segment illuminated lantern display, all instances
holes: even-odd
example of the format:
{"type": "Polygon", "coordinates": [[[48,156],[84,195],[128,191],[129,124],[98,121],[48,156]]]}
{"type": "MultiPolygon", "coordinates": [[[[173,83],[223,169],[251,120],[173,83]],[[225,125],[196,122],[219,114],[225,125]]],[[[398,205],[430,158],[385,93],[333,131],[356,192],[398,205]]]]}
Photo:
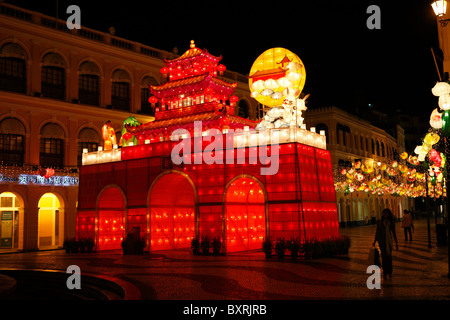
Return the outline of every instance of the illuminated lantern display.
{"type": "Polygon", "coordinates": [[[255,93],[254,98],[262,104],[269,107],[276,107],[282,105],[283,100],[287,95],[282,93],[287,89],[290,90],[295,98],[299,96],[304,86],[306,78],[306,73],[302,62],[298,56],[287,49],[281,48],[272,48],[262,53],[256,60],[252,66],[249,75],[249,86],[252,93],[255,93]]]}
{"type": "MultiPolygon", "coordinates": [[[[268,132],[254,130],[258,122],[235,116],[235,106],[240,97],[233,95],[237,85],[217,78],[217,73],[226,70],[218,64],[222,59],[196,47],[192,40],[189,49],[182,55],[172,60],[164,60],[168,81],[163,84],[150,87],[151,94],[161,103],[161,110],[156,110],[155,121],[141,124],[131,117],[124,121],[121,148],[83,154],[83,165],[80,170],[78,202],[77,234],[79,238],[95,237],[98,250],[120,249],[120,244],[132,230],[139,230],[140,239],[146,240],[146,251],[189,248],[194,237],[219,238],[224,253],[260,249],[264,238],[324,239],[339,236],[338,218],[330,152],[326,151],[325,136],[299,128],[282,128],[268,132]]],[[[278,65],[284,72],[284,78],[259,78],[260,84],[266,84],[275,92],[285,96],[284,87],[294,84],[299,92],[305,75],[301,61],[284,50],[278,65]]],[[[299,95],[289,86],[290,96],[299,95]]]]}

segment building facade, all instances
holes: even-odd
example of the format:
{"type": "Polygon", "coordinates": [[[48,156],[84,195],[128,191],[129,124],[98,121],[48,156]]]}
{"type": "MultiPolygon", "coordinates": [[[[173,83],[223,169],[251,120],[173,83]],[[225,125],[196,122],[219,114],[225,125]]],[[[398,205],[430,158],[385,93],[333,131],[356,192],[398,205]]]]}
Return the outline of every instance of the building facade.
{"type": "MultiPolygon", "coordinates": [[[[78,190],[78,169],[81,164],[83,150],[94,151],[103,145],[102,128],[106,121],[110,120],[119,142],[124,120],[132,115],[141,123],[147,123],[154,120],[154,110],[148,100],[150,84],[157,85],[164,81],[160,72],[164,59],[176,58],[176,54],[117,37],[113,35],[86,28],[69,30],[63,21],[1,2],[0,7],[0,209],[0,249],[31,250],[60,247],[65,239],[75,237],[78,190]]],[[[250,97],[246,76],[227,70],[223,74],[237,83],[235,94],[239,99],[237,113],[249,118],[256,117],[256,105],[250,97]]]]}
{"type": "MultiPolygon", "coordinates": [[[[384,130],[374,126],[369,122],[333,106],[329,107],[308,110],[305,114],[305,122],[308,127],[314,127],[318,130],[325,130],[327,139],[327,150],[330,151],[335,179],[339,176],[339,169],[346,162],[354,162],[359,159],[363,164],[376,170],[389,163],[405,150],[405,137],[403,128],[396,124],[394,137],[384,130]]],[[[339,215],[339,219],[341,226],[362,224],[374,217],[379,220],[383,208],[389,208],[398,219],[402,216],[403,209],[410,209],[413,205],[413,200],[405,197],[390,194],[376,195],[369,192],[359,191],[348,193],[336,190],[336,199],[339,215]]]]}

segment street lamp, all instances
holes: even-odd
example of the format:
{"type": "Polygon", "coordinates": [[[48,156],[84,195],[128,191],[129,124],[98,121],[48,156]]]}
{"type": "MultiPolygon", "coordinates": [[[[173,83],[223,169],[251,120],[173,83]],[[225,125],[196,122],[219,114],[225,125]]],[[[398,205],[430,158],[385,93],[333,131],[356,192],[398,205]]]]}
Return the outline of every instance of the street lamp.
{"type": "Polygon", "coordinates": [[[431,5],[436,15],[437,16],[442,27],[445,27],[450,20],[450,19],[444,19],[443,17],[446,15],[447,11],[447,1],[445,0],[436,0],[438,1],[434,1],[431,5]]]}

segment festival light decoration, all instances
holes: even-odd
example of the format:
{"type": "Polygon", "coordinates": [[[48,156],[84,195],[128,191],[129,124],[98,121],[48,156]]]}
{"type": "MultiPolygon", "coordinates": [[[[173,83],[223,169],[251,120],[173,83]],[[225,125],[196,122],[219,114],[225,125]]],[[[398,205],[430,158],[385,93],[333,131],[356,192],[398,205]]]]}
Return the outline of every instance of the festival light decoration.
{"type": "Polygon", "coordinates": [[[157,86],[149,85],[152,96],[150,103],[159,102],[161,107],[155,111],[155,121],[140,125],[132,116],[124,121],[122,136],[122,148],[83,154],[83,166],[80,171],[79,201],[77,223],[79,237],[97,236],[99,249],[120,249],[120,242],[131,227],[139,227],[142,235],[151,251],[178,248],[188,248],[193,237],[203,235],[221,238],[230,252],[259,249],[264,237],[307,238],[322,239],[339,235],[339,228],[330,154],[326,149],[326,138],[323,131],[318,135],[312,127],[308,132],[302,125],[301,111],[306,110],[305,99],[298,99],[305,80],[303,63],[286,51],[274,52],[284,54],[275,62],[282,71],[279,77],[265,74],[258,79],[253,72],[254,83],[250,85],[257,99],[262,97],[260,93],[266,89],[267,99],[281,102],[280,107],[271,108],[266,116],[281,118],[272,120],[274,130],[253,130],[258,122],[236,116],[234,107],[240,98],[232,95],[237,85],[216,77],[227,69],[217,63],[222,59],[197,48],[192,40],[190,49],[178,58],[164,61],[166,69],[160,69],[169,81],[157,86]],[[272,175],[263,175],[260,169],[271,164],[266,157],[254,157],[262,154],[269,155],[278,154],[277,163],[279,170],[272,175]],[[181,156],[183,162],[175,164],[171,152],[180,145],[190,151],[181,156]],[[224,138],[219,150],[208,149],[212,136],[224,138]],[[205,163],[204,159],[214,153],[227,162],[205,163]]]}

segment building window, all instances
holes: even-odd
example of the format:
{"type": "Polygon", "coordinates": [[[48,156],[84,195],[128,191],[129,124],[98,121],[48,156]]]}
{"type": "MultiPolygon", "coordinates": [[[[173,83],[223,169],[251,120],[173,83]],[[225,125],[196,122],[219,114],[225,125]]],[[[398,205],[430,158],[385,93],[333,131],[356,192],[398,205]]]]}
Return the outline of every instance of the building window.
{"type": "Polygon", "coordinates": [[[100,79],[101,73],[99,67],[94,63],[90,61],[84,61],[80,66],[78,71],[79,73],[79,98],[80,103],[97,106],[101,105],[100,104],[100,79]]]}
{"type": "Polygon", "coordinates": [[[94,129],[90,128],[85,128],[80,131],[78,138],[77,163],[78,167],[81,167],[82,163],[82,159],[83,149],[87,149],[89,153],[90,152],[97,151],[99,146],[101,146],[102,140],[100,136],[94,129]]]}
{"type": "Polygon", "coordinates": [[[111,77],[112,81],[112,91],[111,102],[114,109],[126,111],[130,111],[130,90],[131,78],[126,70],[117,69],[113,72],[111,77]]]}
{"type": "Polygon", "coordinates": [[[99,106],[100,99],[100,95],[99,76],[95,75],[83,75],[85,74],[79,76],[79,99],[80,103],[90,105],[99,106]]]}
{"type": "Polygon", "coordinates": [[[385,157],[385,147],[383,142],[381,142],[381,156],[384,157],[385,157]]]}
{"type": "Polygon", "coordinates": [[[65,88],[66,90],[65,81],[65,72],[64,68],[51,66],[46,66],[42,68],[41,90],[43,97],[53,98],[63,100],[65,99],[65,88]]]}
{"type": "Polygon", "coordinates": [[[20,93],[26,93],[26,67],[25,60],[18,58],[6,57],[2,57],[0,60],[0,89],[2,90],[20,93]]]}
{"type": "Polygon", "coordinates": [[[0,134],[0,161],[2,165],[13,166],[22,166],[24,159],[24,141],[25,139],[23,135],[11,134],[0,134]]]}
{"type": "Polygon", "coordinates": [[[25,147],[25,135],[26,133],[24,125],[18,120],[14,118],[4,118],[0,123],[0,163],[4,165],[13,166],[22,166],[24,161],[25,147]]]}
{"type": "Polygon", "coordinates": [[[239,103],[239,117],[244,118],[248,118],[249,116],[249,109],[247,104],[244,100],[240,100],[239,103]]]}
{"type": "Polygon", "coordinates": [[[40,167],[63,168],[64,166],[64,144],[62,139],[48,138],[41,138],[40,147],[40,167]]]}
{"type": "Polygon", "coordinates": [[[129,87],[130,89],[129,83],[125,82],[113,82],[112,85],[112,99],[111,101],[114,109],[129,111],[130,107],[130,92],[129,87]]]}
{"type": "Polygon", "coordinates": [[[336,132],[337,136],[337,144],[340,144],[340,140],[339,137],[341,131],[342,133],[342,145],[345,146],[346,146],[346,133],[352,134],[351,133],[350,128],[341,124],[337,124],[336,132]]]}
{"type": "Polygon", "coordinates": [[[376,155],[379,156],[380,156],[380,145],[378,139],[376,142],[376,155]]]}

